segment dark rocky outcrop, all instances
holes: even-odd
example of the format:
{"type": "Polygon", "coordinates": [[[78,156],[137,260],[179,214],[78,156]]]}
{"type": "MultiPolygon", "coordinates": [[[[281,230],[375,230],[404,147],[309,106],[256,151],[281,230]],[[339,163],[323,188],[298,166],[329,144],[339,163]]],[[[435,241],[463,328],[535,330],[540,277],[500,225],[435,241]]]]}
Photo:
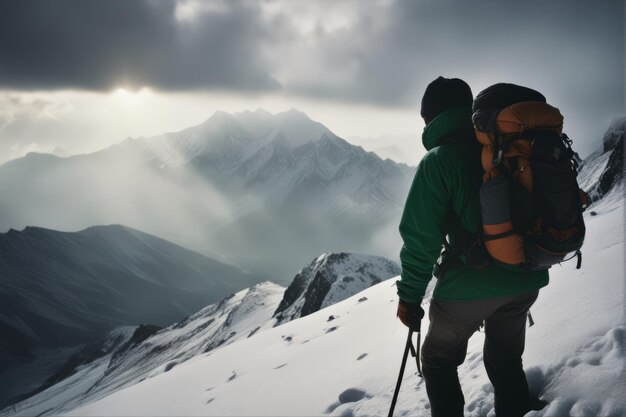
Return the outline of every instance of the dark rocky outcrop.
{"type": "Polygon", "coordinates": [[[316,259],[297,274],[286,292],[274,315],[278,325],[296,318],[306,316],[334,303],[338,302],[384,280],[400,273],[400,267],[395,263],[385,258],[380,257],[345,253],[325,253],[316,259]]]}
{"type": "Polygon", "coordinates": [[[624,138],[626,122],[626,116],[613,121],[603,137],[602,149],[591,155],[583,164],[594,164],[599,157],[609,154],[608,159],[599,178],[588,191],[592,201],[597,201],[601,199],[613,189],[623,184],[624,172],[624,138]]]}

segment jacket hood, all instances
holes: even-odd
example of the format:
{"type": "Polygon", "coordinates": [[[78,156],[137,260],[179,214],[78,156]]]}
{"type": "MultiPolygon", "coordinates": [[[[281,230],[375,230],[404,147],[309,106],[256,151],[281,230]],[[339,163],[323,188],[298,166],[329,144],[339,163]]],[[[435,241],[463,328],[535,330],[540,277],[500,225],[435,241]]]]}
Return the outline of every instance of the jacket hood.
{"type": "Polygon", "coordinates": [[[429,124],[425,126],[422,136],[422,142],[427,151],[428,151],[440,145],[443,139],[451,135],[460,133],[469,136],[473,139],[472,111],[471,106],[463,106],[450,109],[443,112],[433,119],[429,124]]]}

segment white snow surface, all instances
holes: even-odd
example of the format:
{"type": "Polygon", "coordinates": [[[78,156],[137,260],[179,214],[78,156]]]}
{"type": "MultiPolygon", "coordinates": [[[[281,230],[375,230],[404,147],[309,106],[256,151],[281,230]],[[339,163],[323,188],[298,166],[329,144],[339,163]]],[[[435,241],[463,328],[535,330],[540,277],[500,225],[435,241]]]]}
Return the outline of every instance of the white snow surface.
{"type": "Polygon", "coordinates": [[[592,154],[580,168],[578,177],[579,183],[579,187],[584,190],[590,190],[600,179],[605,169],[611,154],[610,152],[602,152],[599,150],[592,154]]]}
{"type": "Polygon", "coordinates": [[[272,316],[282,298],[285,288],[270,282],[264,282],[244,290],[207,307],[183,320],[157,332],[140,343],[122,351],[118,348],[128,341],[137,327],[128,326],[114,330],[100,340],[100,350],[109,353],[90,363],[78,366],[76,373],[38,394],[2,411],[0,415],[56,415],[73,409],[85,403],[94,401],[120,389],[137,383],[147,378],[170,371],[180,364],[206,351],[232,343],[237,340],[246,338],[263,328],[271,328],[275,322],[272,316]]]}
{"type": "MultiPolygon", "coordinates": [[[[306,416],[311,415],[378,416],[387,414],[398,372],[407,329],[396,319],[396,278],[391,278],[343,301],[313,314],[278,327],[261,330],[254,336],[194,357],[170,370],[118,391],[97,401],[72,410],[68,415],[84,416],[151,415],[239,415],[306,416]]],[[[596,208],[597,216],[586,215],[588,231],[584,247],[582,269],[576,270],[574,261],[551,269],[551,283],[541,291],[538,300],[531,310],[536,324],[528,329],[524,361],[531,390],[550,403],[542,410],[529,413],[531,417],[597,416],[617,417],[625,414],[624,343],[624,224],[623,199],[616,198],[596,208]]],[[[470,339],[466,361],[458,370],[466,401],[466,417],[493,417],[493,392],[482,364],[483,333],[478,332],[470,339]]],[[[413,362],[409,361],[395,415],[430,416],[423,382],[416,375],[413,362]]],[[[428,321],[425,317],[422,327],[427,329],[428,321]]]]}
{"type": "MultiPolygon", "coordinates": [[[[275,326],[278,322],[274,314],[285,293],[285,287],[269,282],[264,282],[225,298],[219,302],[211,305],[173,325],[161,330],[133,327],[124,328],[125,339],[121,340],[115,330],[82,350],[82,357],[90,357],[95,350],[103,353],[97,360],[82,360],[79,366],[73,365],[76,372],[65,377],[62,381],[32,397],[3,411],[0,415],[56,415],[73,410],[83,404],[93,402],[112,393],[163,373],[170,372],[188,360],[200,355],[254,335],[275,326]],[[145,335],[139,341],[139,334],[145,335]]],[[[315,272],[307,279],[305,289],[318,296],[320,288],[324,288],[324,305],[316,304],[313,311],[349,297],[372,285],[396,274],[401,268],[395,263],[383,257],[343,253],[324,253],[315,259],[309,267],[302,269],[315,272]]],[[[299,313],[283,319],[282,323],[300,317],[299,313]]],[[[289,342],[289,336],[285,335],[285,341],[289,342]]]]}

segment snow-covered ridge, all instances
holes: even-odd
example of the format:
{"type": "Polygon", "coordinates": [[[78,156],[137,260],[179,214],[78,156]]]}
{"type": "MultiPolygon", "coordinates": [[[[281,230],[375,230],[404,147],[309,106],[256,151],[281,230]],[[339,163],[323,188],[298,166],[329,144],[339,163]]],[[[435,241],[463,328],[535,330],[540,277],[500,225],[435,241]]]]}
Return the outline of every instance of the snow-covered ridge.
{"type": "MultiPolygon", "coordinates": [[[[98,401],[73,410],[69,415],[331,415],[377,416],[386,414],[391,400],[406,336],[406,329],[395,316],[397,298],[391,278],[324,310],[259,333],[253,338],[242,340],[176,367],[170,371],[114,393],[98,401]]],[[[536,325],[528,329],[524,361],[532,391],[549,403],[542,411],[532,412],[530,417],[593,416],[619,417],[626,411],[623,399],[624,328],[623,323],[623,202],[615,202],[596,216],[586,215],[588,231],[583,269],[579,270],[571,263],[551,269],[551,283],[542,291],[532,310],[536,325]]],[[[467,357],[459,372],[466,399],[466,417],[482,417],[493,414],[493,393],[482,365],[483,333],[478,332],[470,339],[467,357]]],[[[430,416],[425,388],[416,375],[413,362],[409,361],[396,411],[398,415],[430,416]]],[[[421,326],[428,328],[426,317],[421,326]]]]}
{"type": "Polygon", "coordinates": [[[263,328],[271,328],[274,322],[272,315],[283,295],[285,288],[269,282],[264,282],[231,295],[164,329],[151,325],[129,326],[114,330],[98,340],[89,344],[71,357],[62,368],[28,399],[3,410],[0,415],[42,415],[56,415],[71,410],[79,405],[94,401],[116,391],[168,371],[193,358],[215,349],[249,337],[263,328]]]}
{"type": "Polygon", "coordinates": [[[39,358],[41,349],[69,348],[95,340],[115,327],[139,323],[150,323],[162,326],[171,324],[204,306],[253,283],[254,278],[232,266],[214,260],[159,238],[127,227],[115,225],[93,227],[77,232],[62,232],[36,227],[27,227],[21,231],[12,229],[0,235],[0,329],[3,338],[0,344],[0,387],[8,387],[1,390],[0,399],[4,401],[24,393],[20,387],[31,387],[38,379],[47,377],[48,370],[38,375],[14,371],[24,365],[28,365],[39,358]]]}
{"type": "Polygon", "coordinates": [[[348,297],[401,272],[400,266],[394,262],[382,257],[343,253],[324,253],[299,272],[285,292],[285,296],[276,310],[277,325],[306,315],[348,298],[348,297]]]}
{"type": "MultiPolygon", "coordinates": [[[[82,404],[94,401],[116,391],[169,371],[188,361],[238,341],[262,333],[278,324],[274,314],[279,304],[284,298],[285,288],[269,282],[264,282],[231,295],[164,329],[147,325],[124,329],[125,339],[120,339],[118,332],[112,332],[99,340],[88,345],[75,355],[37,391],[37,395],[3,411],[9,415],[14,412],[21,414],[58,414],[72,409],[82,404]]],[[[311,312],[315,311],[351,296],[364,288],[387,278],[397,272],[398,267],[395,263],[380,257],[361,255],[324,253],[313,262],[321,271],[317,278],[328,279],[331,286],[326,295],[324,303],[313,306],[311,312]]],[[[309,291],[315,286],[309,281],[309,291]]],[[[282,324],[288,320],[283,317],[282,324]]]]}

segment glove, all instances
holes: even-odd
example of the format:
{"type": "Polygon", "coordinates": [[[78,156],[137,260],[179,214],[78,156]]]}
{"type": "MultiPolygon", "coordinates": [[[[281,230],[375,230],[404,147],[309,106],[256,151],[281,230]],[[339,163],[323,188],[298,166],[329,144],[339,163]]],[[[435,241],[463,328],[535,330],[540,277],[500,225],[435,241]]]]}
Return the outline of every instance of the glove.
{"type": "Polygon", "coordinates": [[[421,320],[424,316],[424,311],[419,303],[407,303],[400,299],[398,304],[397,315],[403,324],[415,332],[420,332],[421,324],[421,320]]]}

